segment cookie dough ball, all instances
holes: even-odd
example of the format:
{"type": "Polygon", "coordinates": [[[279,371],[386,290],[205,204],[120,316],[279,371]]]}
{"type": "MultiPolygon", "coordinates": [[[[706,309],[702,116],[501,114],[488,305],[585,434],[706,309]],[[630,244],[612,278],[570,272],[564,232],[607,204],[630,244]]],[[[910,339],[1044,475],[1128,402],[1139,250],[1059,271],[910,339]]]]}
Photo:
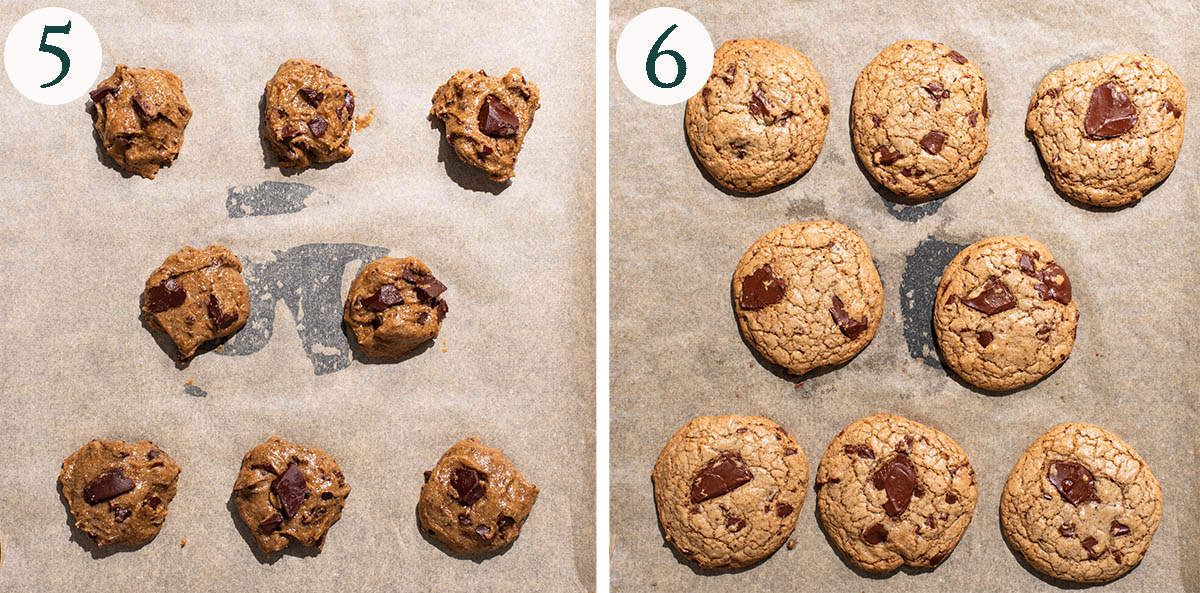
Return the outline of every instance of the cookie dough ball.
{"type": "Polygon", "coordinates": [[[1077,423],[1057,425],[1038,438],[1022,455],[1013,469],[1001,494],[1000,509],[1001,528],[1008,542],[1034,568],[1054,578],[1081,583],[1100,583],[1114,580],[1136,567],[1144,556],[1161,518],[1162,510],[1162,491],[1146,463],[1136,452],[1118,437],[1095,426],[1077,423]]]}
{"type": "Polygon", "coordinates": [[[945,363],[966,382],[986,390],[1005,391],[1034,383],[1054,371],[1069,357],[1073,347],[1079,313],[1072,299],[1072,285],[1067,274],[1043,244],[1025,237],[995,237],[979,241],[962,250],[947,266],[940,282],[934,306],[933,323],[938,345],[945,363]]]}
{"type": "Polygon", "coordinates": [[[241,275],[241,263],[235,254],[224,247],[213,245],[202,250],[186,247],[170,257],[147,279],[142,308],[147,322],[153,329],[166,333],[177,347],[179,359],[185,360],[191,357],[199,346],[208,341],[232,335],[245,325],[250,310],[248,289],[241,275]]]}
{"type": "Polygon", "coordinates": [[[62,492],[75,519],[76,527],[88,534],[99,547],[114,544],[134,546],[149,542],[157,536],[168,513],[168,507],[176,492],[176,483],[181,470],[174,460],[150,441],[131,443],[93,439],[63,461],[60,477],[62,492]]]}
{"type": "Polygon", "coordinates": [[[538,488],[524,479],[517,469],[501,451],[484,445],[475,437],[456,442],[439,460],[432,470],[426,472],[417,508],[420,528],[457,554],[474,555],[497,551],[511,544],[519,535],[539,492],[538,488]]]}
{"type": "Polygon", "coordinates": [[[882,319],[883,305],[882,285],[866,244],[856,232],[836,222],[824,220],[787,225],[773,230],[757,240],[744,254],[733,275],[732,290],[735,311],[740,330],[748,342],[767,359],[796,375],[802,375],[816,368],[841,364],[851,359],[871,342],[882,319]]]}
{"type": "Polygon", "coordinates": [[[524,79],[519,69],[513,68],[503,77],[488,76],[484,71],[459,70],[434,93],[430,114],[444,121],[447,141],[463,161],[486,172],[492,181],[503,182],[515,176],[514,167],[525,136],[532,125],[535,113],[539,106],[539,91],[536,85],[524,79]]]}
{"type": "Polygon", "coordinates": [[[732,191],[747,193],[762,192],[792,181],[810,169],[822,149],[829,118],[829,101],[823,81],[807,57],[794,49],[763,39],[726,41],[715,53],[712,74],[700,92],[688,100],[685,115],[686,132],[692,152],[717,183],[732,191]]]}
{"type": "Polygon", "coordinates": [[[322,549],[327,532],[338,520],[351,489],[336,461],[324,451],[297,446],[279,437],[271,437],[267,442],[256,447],[245,455],[234,488],[235,504],[241,518],[263,553],[273,553],[283,550],[294,540],[308,547],[322,549]]]}
{"type": "Polygon", "coordinates": [[[887,47],[862,70],[855,85],[851,121],[852,141],[859,160],[876,181],[897,195],[917,199],[944,194],[958,187],[975,175],[988,146],[988,117],[987,86],[978,67],[961,54],[944,45],[932,41],[905,40],[887,47]]]}
{"type": "Polygon", "coordinates": [[[193,112],[183,92],[181,79],[170,71],[128,67],[122,63],[116,67],[114,74],[100,83],[90,94],[94,109],[94,127],[106,152],[121,168],[153,180],[160,167],[171,164],[179,154],[184,138],[184,132],[193,112]]]}
{"type": "Polygon", "coordinates": [[[435,278],[429,268],[419,259],[412,257],[401,258],[383,257],[367,264],[351,284],[344,311],[344,321],[353,333],[362,352],[372,358],[397,359],[427,341],[437,337],[449,307],[441,295],[448,288],[435,278]]]}
{"type": "Polygon", "coordinates": [[[923,568],[935,568],[953,551],[971,521],[978,496],[976,477],[966,455],[956,442],[940,431],[899,416],[881,414],[854,421],[836,436],[822,458],[816,480],[818,514],[827,534],[844,557],[861,569],[871,572],[888,572],[905,565],[923,568]]]}
{"type": "Polygon", "coordinates": [[[1031,99],[1025,127],[1033,135],[1054,185],[1064,194],[1083,203],[1105,207],[1115,207],[1141,199],[1145,193],[1168,176],[1173,169],[1183,141],[1187,103],[1187,93],[1181,80],[1170,67],[1158,59],[1142,54],[1119,53],[1071,64],[1046,76],[1031,99]]]}
{"type": "Polygon", "coordinates": [[[293,58],[282,63],[265,88],[265,136],[281,167],[295,168],[345,159],[354,154],[348,143],[355,126],[355,95],[342,79],[323,67],[307,60],[293,58]]]}

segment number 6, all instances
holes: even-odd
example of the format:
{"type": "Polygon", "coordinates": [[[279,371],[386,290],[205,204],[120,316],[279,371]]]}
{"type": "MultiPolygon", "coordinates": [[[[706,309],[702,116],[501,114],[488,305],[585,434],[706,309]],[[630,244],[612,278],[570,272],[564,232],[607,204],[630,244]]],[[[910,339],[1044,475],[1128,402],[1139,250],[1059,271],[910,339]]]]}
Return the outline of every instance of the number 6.
{"type": "Polygon", "coordinates": [[[56,85],[66,77],[70,67],[70,59],[67,53],[59,47],[47,44],[46,39],[49,34],[54,33],[69,34],[71,25],[71,21],[68,20],[65,26],[45,26],[38,51],[52,54],[59,58],[61,62],[61,70],[55,79],[47,83],[40,85],[40,88],[47,88],[56,85]]]}
{"type": "Polygon", "coordinates": [[[651,83],[660,88],[669,89],[677,86],[684,80],[686,72],[686,64],[684,59],[678,52],[669,49],[660,51],[660,47],[663,42],[679,25],[673,24],[657,39],[646,59],[646,72],[651,83]],[[668,55],[675,59],[677,67],[677,76],[671,83],[664,83],[656,76],[656,60],[663,55],[668,55]]]}

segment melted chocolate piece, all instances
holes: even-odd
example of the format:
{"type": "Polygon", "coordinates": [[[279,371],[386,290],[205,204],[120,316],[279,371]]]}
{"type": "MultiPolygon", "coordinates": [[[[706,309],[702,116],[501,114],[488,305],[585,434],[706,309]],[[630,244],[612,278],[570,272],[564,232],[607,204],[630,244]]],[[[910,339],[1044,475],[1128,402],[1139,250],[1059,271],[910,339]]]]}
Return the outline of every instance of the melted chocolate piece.
{"type": "Polygon", "coordinates": [[[439,300],[438,304],[436,308],[437,317],[439,322],[443,320],[448,312],[448,306],[445,300],[439,300]]]}
{"type": "Polygon", "coordinates": [[[314,89],[305,88],[300,89],[300,93],[309,103],[315,107],[324,99],[324,93],[321,92],[314,89]]]}
{"type": "Polygon", "coordinates": [[[272,482],[271,488],[279,498],[283,515],[287,518],[294,517],[309,492],[304,475],[296,463],[290,463],[286,470],[272,482]]]}
{"type": "Polygon", "coordinates": [[[222,309],[219,301],[215,294],[210,296],[207,308],[208,315],[212,320],[217,330],[222,330],[228,327],[238,320],[238,312],[235,310],[225,313],[222,309]]]}
{"type": "Polygon", "coordinates": [[[960,298],[961,302],[968,307],[978,310],[986,315],[990,315],[1011,309],[1015,306],[1015,299],[1006,286],[992,278],[977,296],[970,298],[960,298]]]}
{"type": "Polygon", "coordinates": [[[774,275],[770,264],[765,264],[749,276],[745,277],[742,282],[742,292],[739,304],[744,309],[757,310],[782,301],[785,295],[786,283],[774,275]]]}
{"type": "Polygon", "coordinates": [[[1098,551],[1095,549],[1099,542],[1093,537],[1089,536],[1082,540],[1081,545],[1088,551],[1088,558],[1092,560],[1100,558],[1106,550],[1102,548],[1098,551]]]}
{"type": "Polygon", "coordinates": [[[489,94],[485,99],[478,116],[478,122],[480,130],[485,135],[498,138],[516,135],[519,125],[519,118],[497,98],[489,94]]]}
{"type": "Polygon", "coordinates": [[[1109,82],[1094,88],[1084,122],[1085,133],[1094,138],[1116,138],[1129,131],[1137,122],[1136,110],[1126,94],[1113,82],[1109,82]]]}
{"type": "Polygon", "coordinates": [[[149,312],[158,313],[181,306],[186,299],[187,293],[183,286],[173,278],[168,278],[167,280],[149,289],[146,298],[146,306],[149,312]]]}
{"type": "Polygon", "coordinates": [[[696,474],[693,478],[690,493],[691,502],[697,504],[728,493],[751,481],[752,475],[740,454],[733,452],[722,452],[716,457],[707,462],[696,474]]]}
{"type": "Polygon", "coordinates": [[[935,110],[940,110],[940,103],[942,99],[948,98],[950,94],[948,90],[943,87],[939,82],[931,82],[923,88],[931,97],[935,104],[935,110]]]}
{"type": "Polygon", "coordinates": [[[784,518],[790,515],[794,512],[794,507],[786,503],[777,503],[776,508],[776,513],[779,518],[784,518]]]}
{"type": "Polygon", "coordinates": [[[268,535],[278,530],[282,524],[283,518],[279,513],[275,513],[259,524],[258,529],[259,533],[263,535],[268,535]]]}
{"type": "Polygon", "coordinates": [[[743,517],[732,516],[727,517],[726,528],[732,533],[738,532],[746,527],[747,523],[743,517]]]}
{"type": "Polygon", "coordinates": [[[1126,535],[1130,533],[1130,528],[1127,526],[1122,524],[1115,520],[1113,520],[1110,525],[1110,533],[1114,536],[1121,536],[1126,535]]]}
{"type": "MultiPolygon", "coordinates": [[[[1161,108],[1171,113],[1175,118],[1179,118],[1182,114],[1182,110],[1181,110],[1176,106],[1168,99],[1164,99],[1161,105],[1161,108]]],[[[93,101],[95,101],[94,94],[93,96],[93,101]]]]}
{"type": "Polygon", "coordinates": [[[766,102],[765,95],[761,89],[757,89],[753,93],[748,107],[751,114],[761,117],[766,117],[770,113],[766,102]]]}
{"type": "Polygon", "coordinates": [[[145,504],[153,509],[157,508],[162,502],[159,497],[151,497],[146,500],[145,504]]]}
{"type": "Polygon", "coordinates": [[[943,147],[947,137],[943,132],[937,131],[930,131],[920,140],[920,144],[925,151],[933,155],[939,154],[943,147]]]}
{"type": "Polygon", "coordinates": [[[1063,498],[1076,507],[1086,501],[1100,502],[1095,492],[1094,478],[1091,472],[1080,464],[1069,461],[1057,461],[1050,464],[1047,476],[1063,498]]]}
{"type": "Polygon", "coordinates": [[[515,524],[515,518],[502,514],[497,517],[497,526],[498,530],[503,530],[515,524]]]}
{"type": "Polygon", "coordinates": [[[451,476],[450,485],[455,490],[457,499],[465,506],[472,506],[483,497],[486,491],[486,487],[482,481],[482,474],[473,468],[456,468],[451,476]]]}
{"type": "Polygon", "coordinates": [[[851,318],[844,308],[843,302],[836,296],[832,296],[832,305],[829,310],[841,330],[849,339],[854,340],[868,328],[867,318],[859,320],[851,318]]]}
{"type": "Polygon", "coordinates": [[[1061,536],[1067,538],[1074,537],[1076,533],[1074,523],[1066,523],[1059,527],[1059,532],[1061,536]]]}
{"type": "Polygon", "coordinates": [[[93,103],[99,103],[111,96],[115,96],[116,92],[116,89],[112,87],[100,87],[90,92],[90,97],[93,103]]]}
{"type": "Polygon", "coordinates": [[[403,303],[403,299],[399,290],[393,284],[383,284],[375,294],[365,299],[361,299],[361,304],[366,308],[379,312],[385,311],[392,306],[403,303]]]}
{"type": "Polygon", "coordinates": [[[953,492],[947,492],[944,499],[945,499],[946,503],[951,504],[955,504],[958,500],[958,496],[953,492]]]}
{"type": "Polygon", "coordinates": [[[953,50],[951,50],[947,56],[951,58],[955,62],[961,65],[968,63],[968,59],[958,52],[953,50]]]}
{"type": "Polygon", "coordinates": [[[899,515],[906,510],[912,497],[917,484],[916,480],[915,471],[908,456],[904,454],[898,454],[891,458],[875,471],[872,477],[872,484],[878,490],[885,490],[887,495],[887,501],[884,505],[885,512],[892,517],[899,515]]]}
{"type": "Polygon", "coordinates": [[[874,459],[874,453],[870,448],[864,445],[852,446],[854,445],[846,445],[844,448],[844,452],[849,455],[853,454],[868,460],[874,459]]]}
{"type": "Polygon", "coordinates": [[[1066,305],[1072,301],[1070,280],[1064,269],[1055,263],[1051,262],[1036,274],[1036,278],[1041,281],[1035,287],[1040,298],[1044,300],[1054,300],[1066,305]]]}
{"type": "Polygon", "coordinates": [[[122,468],[117,468],[108,471],[93,479],[83,490],[83,497],[86,502],[94,505],[133,490],[135,486],[131,479],[126,477],[122,468]]]}
{"type": "Polygon", "coordinates": [[[886,541],[887,540],[888,532],[887,528],[882,524],[875,524],[867,529],[862,536],[867,543],[872,545],[876,545],[886,541]]]}
{"type": "Polygon", "coordinates": [[[878,148],[879,160],[879,164],[885,166],[893,164],[904,156],[898,151],[889,146],[882,146],[878,148]]]}

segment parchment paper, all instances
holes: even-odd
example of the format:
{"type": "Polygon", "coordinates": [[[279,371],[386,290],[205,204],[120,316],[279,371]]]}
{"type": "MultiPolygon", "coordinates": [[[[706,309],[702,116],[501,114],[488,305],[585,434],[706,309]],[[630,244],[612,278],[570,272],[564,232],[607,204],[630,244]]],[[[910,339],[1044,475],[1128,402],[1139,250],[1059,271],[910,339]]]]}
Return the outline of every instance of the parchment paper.
{"type": "MultiPolygon", "coordinates": [[[[1165,499],[1162,523],[1141,566],[1102,591],[1195,591],[1200,589],[1200,559],[1197,552],[1197,345],[1197,241],[1200,135],[1192,116],[1175,172],[1140,204],[1117,211],[1093,211],[1061,198],[1046,178],[1035,147],[1023,131],[1029,98],[1044,74],[1075,61],[1123,50],[1150,53],[1172,65],[1195,94],[1200,88],[1200,44],[1195,33],[1200,16],[1188,2],[736,2],[673,2],[705,23],[716,45],[730,38],[765,37],[799,49],[811,59],[827,85],[833,109],[825,147],[811,171],[797,182],[760,197],[729,196],[709,181],[690,155],[683,131],[683,106],[657,107],[636,99],[612,73],[612,529],[613,591],[1041,591],[1057,589],[1020,563],[999,532],[998,496],[1018,455],[1042,432],[1061,421],[1096,423],[1122,437],[1145,458],[1162,485],[1165,499]],[[819,459],[837,432],[858,417],[887,411],[943,429],[966,450],[979,479],[979,498],[974,519],[957,549],[939,569],[874,578],[855,572],[840,559],[817,523],[812,485],[819,459]],[[694,416],[729,413],[768,415],[785,426],[801,443],[810,462],[809,491],[792,539],[797,544],[749,570],[710,576],[696,573],[665,545],[655,514],[650,476],[658,452],[675,430],[694,416]],[[886,293],[884,320],[872,344],[843,368],[806,377],[802,386],[765,368],[739,336],[729,296],[731,274],[741,254],[759,235],[786,223],[827,217],[858,230],[872,250],[886,293]],[[954,194],[923,206],[897,206],[874,191],[852,152],[847,123],[854,82],[861,68],[885,46],[905,38],[941,40],[977,63],[989,83],[990,147],[977,176],[954,194]],[[989,235],[1024,234],[1043,241],[1070,274],[1082,317],[1072,356],[1059,371],[1035,386],[1000,397],[973,391],[942,369],[930,334],[930,303],[943,267],[960,247],[989,235]]],[[[656,3],[619,0],[613,2],[612,47],[627,21],[656,3]]]]}
{"type": "MultiPolygon", "coordinates": [[[[75,7],[94,25],[104,46],[103,78],[119,63],[169,69],[180,75],[194,112],[179,159],[152,181],[122,176],[97,150],[85,98],[61,107],[39,107],[0,83],[0,144],[5,182],[0,230],[0,398],[4,565],[0,569],[0,591],[588,591],[594,584],[594,65],[594,11],[566,3],[368,2],[181,3],[90,2],[75,7]],[[520,538],[504,554],[479,562],[450,556],[419,533],[414,511],[423,475],[453,443],[472,434],[503,450],[542,491],[520,538]],[[179,489],[158,539],[136,550],[98,551],[74,527],[56,485],[61,460],[92,437],[154,440],[183,466],[179,489]],[[327,451],[339,462],[353,491],[322,552],[260,556],[242,528],[229,498],[243,454],[272,435],[327,451]],[[236,338],[179,370],[139,319],[139,298],[147,275],[179,247],[223,244],[241,255],[252,290],[254,316],[236,338]],[[259,132],[263,86],[283,60],[293,56],[315,60],[345,79],[356,93],[359,116],[375,108],[374,124],[352,136],[350,160],[293,174],[264,164],[259,132]],[[419,256],[448,287],[449,315],[435,346],[396,364],[371,364],[352,354],[339,322],[347,284],[367,260],[385,253],[419,256]],[[542,102],[511,185],[502,189],[459,161],[427,116],[433,91],[460,67],[502,74],[515,65],[542,89],[542,102]]],[[[35,5],[8,3],[0,9],[3,31],[35,5]]]]}

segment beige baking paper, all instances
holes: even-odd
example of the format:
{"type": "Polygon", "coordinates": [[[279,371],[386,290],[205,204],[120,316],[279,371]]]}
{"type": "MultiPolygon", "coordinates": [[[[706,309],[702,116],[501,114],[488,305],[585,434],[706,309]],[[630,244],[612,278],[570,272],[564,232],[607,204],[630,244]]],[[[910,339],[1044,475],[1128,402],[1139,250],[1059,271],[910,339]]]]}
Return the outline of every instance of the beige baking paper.
{"type": "MultiPolygon", "coordinates": [[[[1145,458],[1164,488],[1163,520],[1141,566],[1125,577],[1095,591],[1200,591],[1197,495],[1197,309],[1200,134],[1192,115],[1175,172],[1138,205],[1111,212],[1084,208],[1056,194],[1023,127],[1028,100],[1044,74],[1075,61],[1118,51],[1146,52],[1170,63],[1196,97],[1200,90],[1200,15],[1189,2],[676,2],[706,25],[716,47],[726,39],[764,37],[797,48],[811,59],[828,87],[832,113],[824,149],[811,171],[793,184],[755,198],[726,194],[707,179],[689,153],[683,130],[683,105],[660,107],[639,101],[612,75],[612,541],[613,591],[947,592],[1052,591],[1058,588],[1027,569],[1006,545],[999,529],[998,498],[1012,465],[1033,440],[1056,423],[1074,420],[1097,424],[1122,437],[1145,458]],[[947,432],[966,450],[979,479],[979,498],[974,519],[955,552],[935,571],[872,577],[852,571],[832,548],[816,518],[812,481],[826,446],[843,427],[859,417],[885,412],[903,415],[947,432]],[[694,416],[727,413],[766,415],[783,424],[803,446],[810,463],[809,492],[793,535],[794,550],[783,549],[756,567],[736,573],[698,574],[665,544],[656,519],[650,475],[659,450],[676,430],[694,416]],[[859,231],[873,252],[886,292],[884,320],[874,340],[857,358],[841,368],[796,380],[765,369],[739,335],[730,300],[730,277],[742,253],[757,237],[782,224],[831,217],[859,231]],[[929,303],[944,264],[964,245],[989,235],[1023,234],[1043,241],[1069,273],[1082,316],[1073,354],[1060,370],[1035,386],[1000,397],[971,390],[942,369],[929,334],[929,303]],[[908,38],[942,41],[978,64],[989,85],[991,145],[976,177],[950,196],[923,206],[895,206],[874,190],[851,149],[847,122],[854,83],[861,68],[887,45],[908,38]]],[[[613,1],[612,45],[627,22],[656,2],[613,1]]]]}
{"type": "MultiPolygon", "coordinates": [[[[594,586],[594,8],[567,2],[254,2],[159,2],[81,3],[73,7],[93,24],[105,49],[101,80],[119,63],[169,69],[180,76],[194,112],[179,159],[151,181],[122,175],[97,149],[86,97],[58,108],[36,105],[0,83],[0,149],[5,179],[0,220],[0,412],[1,592],[195,591],[199,592],[590,591],[594,586]],[[56,485],[61,460],[92,437],[154,440],[182,466],[178,492],[158,539],[136,550],[98,551],[73,525],[56,485]],[[473,435],[504,451],[541,493],[520,537],[505,553],[482,561],[452,557],[420,534],[414,513],[423,475],[455,441],[473,435]],[[321,553],[257,554],[231,503],[231,490],[244,453],[273,434],[327,452],[339,462],[353,490],[321,553]],[[253,297],[251,322],[219,352],[204,353],[180,370],[139,319],[139,300],[147,275],[180,246],[225,245],[241,256],[253,297]],[[353,135],[350,160],[296,173],[266,165],[260,135],[262,88],[281,62],[292,57],[312,59],[344,78],[357,95],[357,116],[374,109],[374,123],[353,135]],[[420,257],[448,287],[449,315],[435,344],[401,362],[380,365],[352,354],[340,324],[342,301],[350,281],[366,260],[385,254],[420,257]],[[434,90],[461,67],[502,75],[514,65],[540,87],[542,100],[510,186],[498,186],[459,161],[427,116],[434,90]]],[[[36,5],[9,3],[0,8],[3,31],[36,5]]]]}

